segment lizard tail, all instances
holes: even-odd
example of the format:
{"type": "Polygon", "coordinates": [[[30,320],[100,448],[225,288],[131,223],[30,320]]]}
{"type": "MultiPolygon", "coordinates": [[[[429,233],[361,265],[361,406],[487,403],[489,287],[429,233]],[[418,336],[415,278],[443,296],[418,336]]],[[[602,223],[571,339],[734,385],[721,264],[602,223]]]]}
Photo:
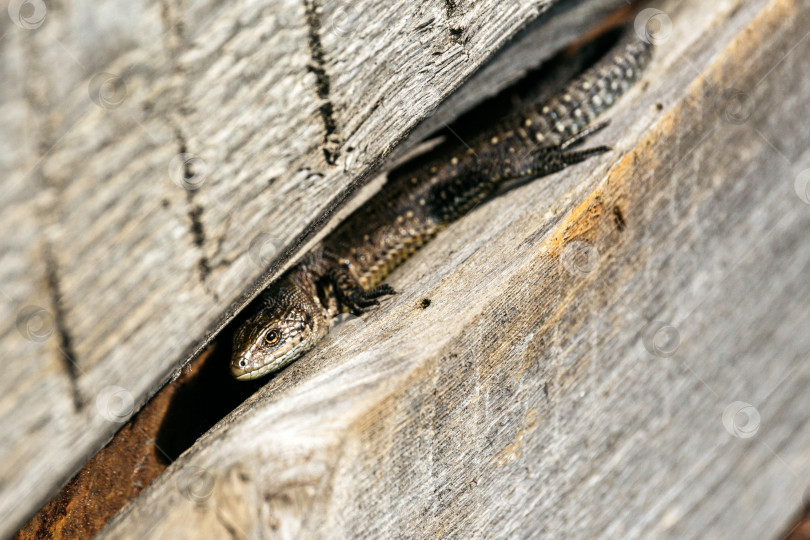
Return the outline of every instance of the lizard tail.
{"type": "Polygon", "coordinates": [[[589,69],[566,85],[564,89],[549,100],[534,107],[527,117],[526,125],[535,141],[546,146],[554,146],[559,145],[579,134],[594,122],[598,115],[607,109],[639,79],[652,56],[653,45],[638,38],[633,30],[628,30],[627,34],[616,47],[589,69]]]}

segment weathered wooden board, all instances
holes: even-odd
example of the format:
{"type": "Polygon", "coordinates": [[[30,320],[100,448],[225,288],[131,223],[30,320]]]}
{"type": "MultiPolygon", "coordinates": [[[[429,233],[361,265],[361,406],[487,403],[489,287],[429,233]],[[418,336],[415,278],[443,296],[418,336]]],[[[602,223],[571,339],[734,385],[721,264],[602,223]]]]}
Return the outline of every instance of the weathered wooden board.
{"type": "MultiPolygon", "coordinates": [[[[24,3],[14,0],[0,22],[0,53],[2,57],[0,223],[7,233],[0,242],[0,314],[4,323],[0,335],[4,377],[0,383],[0,537],[14,528],[53,492],[254,293],[272,277],[273,269],[292,254],[287,249],[315,231],[348,191],[425,116],[519,30],[555,3],[551,0],[530,2],[328,3],[321,8],[310,0],[219,2],[207,1],[24,3]]],[[[561,21],[546,19],[543,46],[527,54],[500,78],[489,76],[459,105],[447,109],[448,117],[508,83],[518,72],[548,56],[618,0],[573,1],[579,12],[557,11],[561,21]]]]}
{"type": "Polygon", "coordinates": [[[374,313],[345,325],[317,352],[292,366],[205,436],[102,531],[102,537],[284,537],[301,536],[637,538],[684,537],[764,538],[779,533],[803,502],[810,466],[808,333],[810,248],[805,239],[810,217],[808,132],[803,122],[808,94],[810,8],[800,0],[723,1],[711,3],[665,1],[659,5],[673,25],[643,82],[610,113],[614,123],[600,137],[616,150],[587,164],[524,187],[477,208],[414,257],[390,279],[399,294],[374,313]]]}

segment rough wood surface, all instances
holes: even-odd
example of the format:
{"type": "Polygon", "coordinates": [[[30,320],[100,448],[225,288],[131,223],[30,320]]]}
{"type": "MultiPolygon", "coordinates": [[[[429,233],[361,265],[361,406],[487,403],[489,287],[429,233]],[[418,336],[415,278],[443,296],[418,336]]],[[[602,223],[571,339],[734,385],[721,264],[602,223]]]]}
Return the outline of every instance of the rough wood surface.
{"type": "Polygon", "coordinates": [[[78,538],[91,538],[119,511],[155,478],[202,434],[255,391],[257,386],[222,378],[224,360],[215,345],[207,348],[186,367],[180,376],[166,385],[117,432],[108,445],[92,457],[55,497],[51,500],[16,533],[15,540],[34,540],[38,539],[71,540],[78,538]]]}
{"type": "Polygon", "coordinates": [[[781,532],[803,503],[810,464],[808,332],[810,249],[805,239],[810,220],[808,132],[804,123],[810,64],[810,8],[800,0],[726,0],[710,4],[672,1],[659,4],[674,25],[643,82],[609,114],[614,122],[600,137],[616,150],[581,167],[519,189],[474,210],[409,261],[390,281],[401,292],[381,309],[338,330],[328,344],[284,372],[200,440],[102,531],[103,538],[176,537],[360,536],[613,538],[688,537],[766,538],[781,532]]]}
{"type": "MultiPolygon", "coordinates": [[[[0,537],[9,532],[60,486],[158,388],[273,275],[273,269],[291,256],[293,247],[313,233],[341,200],[409,131],[526,24],[539,18],[555,1],[408,2],[318,2],[314,0],[89,2],[14,2],[0,20],[1,67],[0,220],[4,231],[0,277],[1,348],[4,376],[0,384],[0,537]]],[[[531,48],[501,65],[502,77],[488,76],[458,104],[444,110],[449,117],[506,84],[529,63],[534,65],[581,32],[585,24],[622,0],[571,1],[578,11],[559,9],[531,48]]]]}

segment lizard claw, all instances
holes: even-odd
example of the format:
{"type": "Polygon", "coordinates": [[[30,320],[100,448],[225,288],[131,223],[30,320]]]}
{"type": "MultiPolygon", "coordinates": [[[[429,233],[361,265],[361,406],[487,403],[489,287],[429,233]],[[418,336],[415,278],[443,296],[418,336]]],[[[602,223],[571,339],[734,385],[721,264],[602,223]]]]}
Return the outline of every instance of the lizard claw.
{"type": "Polygon", "coordinates": [[[610,124],[610,120],[604,120],[604,121],[591,125],[567,139],[560,144],[560,149],[563,150],[574,147],[580,144],[591,135],[606,128],[610,124]]]}
{"type": "Polygon", "coordinates": [[[344,302],[352,311],[356,315],[362,314],[364,310],[370,307],[379,305],[378,298],[396,293],[388,284],[383,284],[371,290],[365,290],[359,287],[349,292],[348,296],[345,297],[344,302]]]}
{"type": "Polygon", "coordinates": [[[609,151],[612,149],[607,146],[599,146],[579,151],[569,152],[563,152],[562,155],[563,162],[567,165],[575,164],[583,161],[589,157],[609,151]]]}
{"type": "Polygon", "coordinates": [[[334,287],[338,301],[341,305],[346,307],[355,315],[361,315],[367,308],[379,305],[379,298],[387,295],[396,294],[393,288],[386,284],[382,284],[372,289],[367,290],[363,289],[345,265],[342,265],[331,269],[328,275],[330,281],[334,287]]]}

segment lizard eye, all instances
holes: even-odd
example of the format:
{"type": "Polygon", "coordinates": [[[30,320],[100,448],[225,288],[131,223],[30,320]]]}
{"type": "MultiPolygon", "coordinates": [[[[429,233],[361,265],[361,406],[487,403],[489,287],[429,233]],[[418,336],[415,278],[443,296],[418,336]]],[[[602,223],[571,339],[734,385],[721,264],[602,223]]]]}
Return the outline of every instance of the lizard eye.
{"type": "Polygon", "coordinates": [[[268,344],[272,345],[278,342],[281,336],[281,332],[277,330],[270,330],[265,336],[265,340],[268,344]]]}

